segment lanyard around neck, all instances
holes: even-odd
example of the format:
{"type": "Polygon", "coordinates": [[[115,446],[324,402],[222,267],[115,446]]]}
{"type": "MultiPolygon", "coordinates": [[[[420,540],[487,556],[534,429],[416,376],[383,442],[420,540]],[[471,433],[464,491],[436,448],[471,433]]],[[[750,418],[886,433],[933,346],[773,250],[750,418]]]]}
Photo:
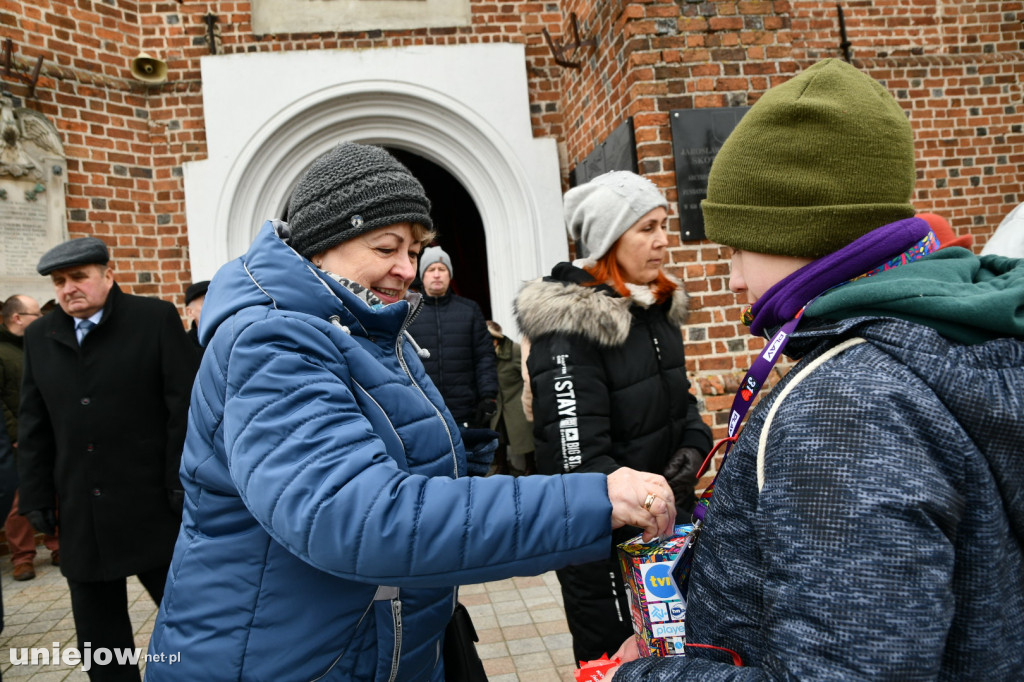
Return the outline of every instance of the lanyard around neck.
{"type": "MultiPolygon", "coordinates": [[[[724,449],[722,464],[715,478],[699,497],[693,513],[696,524],[703,520],[710,502],[717,477],[720,473],[732,444],[736,441],[741,425],[757,394],[764,385],[806,310],[819,297],[830,290],[862,278],[871,276],[922,258],[939,249],[940,245],[934,233],[929,229],[924,235],[899,254],[863,273],[833,284],[814,296],[805,304],[775,333],[748,370],[734,399],[730,413],[728,429],[728,437],[716,443],[704,461],[697,474],[699,479],[719,449],[724,449]]],[[[849,260],[848,256],[863,252],[873,258],[875,253],[859,240],[827,257],[815,262],[804,276],[818,282],[824,273],[835,269],[840,257],[849,260]]],[[[883,230],[892,233],[894,225],[903,225],[915,236],[913,229],[921,227],[912,222],[901,221],[901,223],[885,226],[864,237],[866,238],[883,230]]],[[[790,286],[800,286],[783,279],[790,286]]]]}
{"type": "MultiPolygon", "coordinates": [[[[793,333],[797,327],[807,306],[804,306],[774,334],[747,371],[736,394],[731,408],[728,429],[728,437],[718,442],[704,460],[696,476],[699,479],[718,450],[724,447],[723,459],[719,470],[720,474],[732,445],[737,439],[740,427],[754,400],[781,356],[793,333]]],[[[715,479],[701,494],[693,511],[693,515],[698,523],[703,521],[713,493],[718,474],[715,479]]]]}

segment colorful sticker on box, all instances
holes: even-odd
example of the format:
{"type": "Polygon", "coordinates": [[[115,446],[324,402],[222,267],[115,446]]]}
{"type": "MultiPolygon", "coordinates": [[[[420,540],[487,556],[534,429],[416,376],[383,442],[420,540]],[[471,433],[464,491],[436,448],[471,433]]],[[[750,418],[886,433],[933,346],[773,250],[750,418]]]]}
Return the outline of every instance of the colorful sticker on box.
{"type": "Polygon", "coordinates": [[[672,575],[672,571],[676,562],[660,562],[658,563],[645,563],[640,565],[642,579],[648,602],[677,600],[682,599],[672,575]]]}
{"type": "Polygon", "coordinates": [[[676,637],[682,638],[685,637],[685,623],[681,621],[677,622],[651,623],[651,633],[653,637],[666,638],[666,639],[676,637]]]}

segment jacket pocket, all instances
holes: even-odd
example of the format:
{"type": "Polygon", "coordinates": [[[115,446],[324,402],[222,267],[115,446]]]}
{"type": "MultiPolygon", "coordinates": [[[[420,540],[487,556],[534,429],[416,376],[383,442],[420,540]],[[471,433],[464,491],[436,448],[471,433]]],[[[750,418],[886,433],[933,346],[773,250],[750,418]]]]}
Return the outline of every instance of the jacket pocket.
{"type": "Polygon", "coordinates": [[[367,606],[355,626],[353,632],[327,668],[308,682],[323,682],[329,679],[339,679],[338,675],[347,680],[368,680],[379,666],[375,660],[375,652],[379,651],[377,643],[377,635],[380,628],[378,614],[375,609],[377,602],[375,597],[367,606]]]}

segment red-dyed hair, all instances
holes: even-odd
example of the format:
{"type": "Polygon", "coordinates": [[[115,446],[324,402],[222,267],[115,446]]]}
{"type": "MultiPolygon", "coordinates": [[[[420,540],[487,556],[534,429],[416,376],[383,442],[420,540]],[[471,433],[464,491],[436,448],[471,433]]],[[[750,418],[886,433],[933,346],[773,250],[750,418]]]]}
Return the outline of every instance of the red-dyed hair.
{"type": "MultiPolygon", "coordinates": [[[[617,241],[610,250],[593,265],[583,268],[596,280],[585,284],[587,286],[597,286],[604,283],[609,283],[622,297],[628,297],[630,293],[615,257],[619,244],[617,241]]],[[[660,304],[669,299],[677,287],[676,283],[669,279],[660,269],[651,289],[656,301],[660,304]]]]}

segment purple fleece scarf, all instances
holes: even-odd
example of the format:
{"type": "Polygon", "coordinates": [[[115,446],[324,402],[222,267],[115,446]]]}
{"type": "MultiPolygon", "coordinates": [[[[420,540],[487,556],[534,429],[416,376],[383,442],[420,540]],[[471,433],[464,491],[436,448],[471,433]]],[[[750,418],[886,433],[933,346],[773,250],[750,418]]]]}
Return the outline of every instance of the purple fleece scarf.
{"type": "MultiPolygon", "coordinates": [[[[844,247],[812,262],[778,282],[751,306],[749,312],[752,317],[750,324],[751,333],[761,335],[793,318],[797,312],[818,295],[835,286],[885,267],[890,261],[897,260],[901,263],[908,260],[907,251],[930,236],[934,239],[928,223],[920,218],[912,217],[877,228],[844,247]]],[[[923,252],[933,252],[938,244],[931,243],[922,245],[923,252]]]]}

